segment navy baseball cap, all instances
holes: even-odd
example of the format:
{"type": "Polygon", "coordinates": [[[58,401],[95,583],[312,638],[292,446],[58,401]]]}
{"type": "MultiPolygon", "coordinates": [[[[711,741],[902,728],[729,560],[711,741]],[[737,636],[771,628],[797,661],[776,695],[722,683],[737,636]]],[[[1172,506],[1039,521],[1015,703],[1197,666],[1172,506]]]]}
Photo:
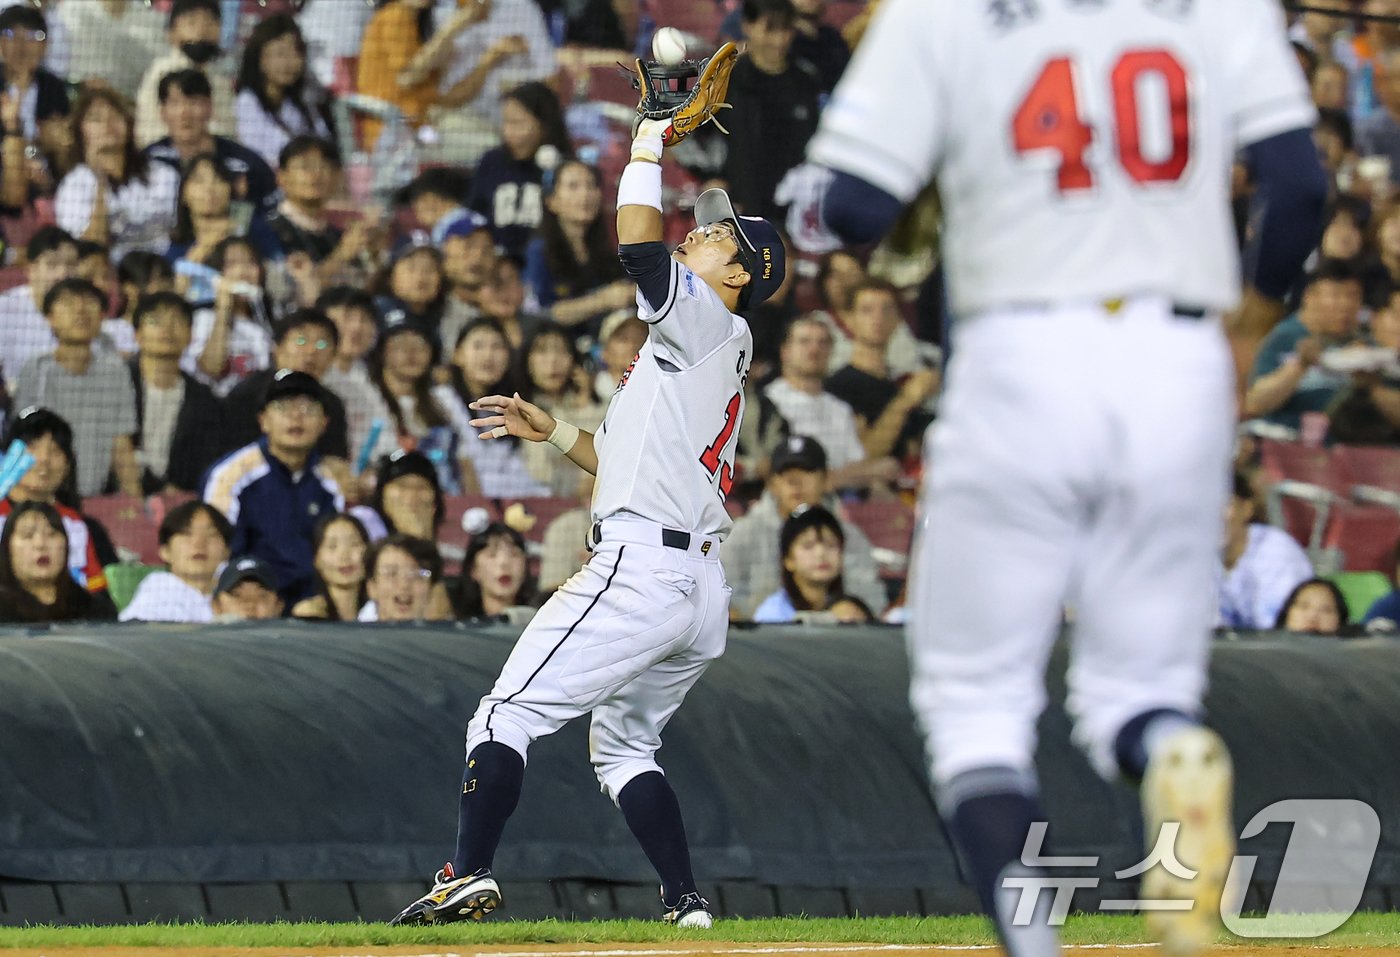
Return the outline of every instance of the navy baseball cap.
{"type": "Polygon", "coordinates": [[[793,469],[810,472],[825,472],[828,464],[825,451],[817,440],[808,436],[792,435],[783,441],[774,451],[771,458],[770,471],[772,475],[779,475],[786,471],[793,469]]]}
{"type": "Polygon", "coordinates": [[[247,556],[228,562],[219,576],[214,594],[230,592],[246,581],[254,581],[269,590],[277,591],[277,578],[270,565],[257,557],[247,556]]]}
{"type": "Polygon", "coordinates": [[[324,411],[328,411],[328,399],[324,388],[314,377],[307,373],[284,368],[276,372],[266,388],[261,409],[266,409],[272,402],[284,397],[310,397],[319,403],[324,411]]]}
{"type": "Polygon", "coordinates": [[[746,308],[757,306],[773,295],[781,285],[785,276],[785,249],[781,236],[773,225],[761,217],[738,216],[727,193],[723,189],[711,188],[699,194],[694,209],[697,226],[704,226],[719,222],[730,222],[739,234],[739,257],[752,277],[741,305],[746,308]]]}
{"type": "Polygon", "coordinates": [[[400,239],[394,246],[391,252],[389,262],[391,267],[407,256],[422,251],[429,252],[441,261],[441,253],[434,244],[429,233],[422,230],[414,230],[400,239]]]}

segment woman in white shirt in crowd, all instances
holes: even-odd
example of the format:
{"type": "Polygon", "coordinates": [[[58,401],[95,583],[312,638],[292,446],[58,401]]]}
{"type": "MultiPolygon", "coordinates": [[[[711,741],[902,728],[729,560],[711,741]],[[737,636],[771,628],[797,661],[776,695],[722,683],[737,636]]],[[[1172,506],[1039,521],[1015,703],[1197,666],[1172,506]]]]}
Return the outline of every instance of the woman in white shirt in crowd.
{"type": "Polygon", "coordinates": [[[149,161],[135,146],[133,113],[127,101],[109,87],[92,87],[83,92],[72,113],[76,155],[81,162],[63,178],[54,200],[57,224],[77,238],[106,244],[115,263],[135,248],[162,253],[170,246],[170,235],[175,225],[180,176],[170,165],[149,161]]]}
{"type": "Polygon", "coordinates": [[[276,168],[281,149],[294,137],[306,134],[334,141],[324,90],[308,75],[306,42],[293,16],[280,14],[263,19],[254,29],[247,42],[236,82],[235,114],[238,140],[276,168]]]}
{"type": "Polygon", "coordinates": [[[354,622],[367,601],[365,559],[371,543],[365,528],[357,517],[347,514],[334,514],[321,519],[312,534],[313,562],[317,585],[317,594],[298,603],[292,608],[292,617],[296,618],[354,622]]]}
{"type": "Polygon", "coordinates": [[[328,316],[335,325],[339,335],[335,358],[321,382],[341,399],[346,409],[349,452],[358,472],[371,463],[373,449],[365,449],[374,431],[374,422],[379,421],[380,435],[391,426],[385,415],[385,405],[369,376],[368,357],[378,338],[378,320],[372,298],[364,291],[348,285],[338,285],[325,290],[315,301],[314,308],[328,316]]]}
{"type": "Polygon", "coordinates": [[[169,570],[153,572],[141,581],[129,605],[120,613],[120,620],[205,623],[214,621],[211,599],[215,588],[218,572],[228,559],[232,528],[227,519],[214,506],[194,499],[170,510],[162,521],[158,531],[159,553],[169,570]]]}
{"type": "Polygon", "coordinates": [[[274,346],[272,324],[275,317],[270,315],[265,280],[265,267],[255,246],[245,237],[231,236],[218,243],[208,257],[208,266],[219,274],[213,304],[196,309],[191,344],[181,361],[181,368],[208,384],[218,396],[223,397],[246,376],[269,366],[274,346]]]}

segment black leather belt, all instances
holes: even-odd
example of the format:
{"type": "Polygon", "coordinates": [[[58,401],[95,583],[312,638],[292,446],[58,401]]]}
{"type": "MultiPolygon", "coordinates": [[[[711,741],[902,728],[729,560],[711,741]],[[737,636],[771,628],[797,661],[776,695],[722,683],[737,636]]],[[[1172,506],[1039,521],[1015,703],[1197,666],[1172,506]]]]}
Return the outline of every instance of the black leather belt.
{"type": "MultiPolygon", "coordinates": [[[[668,547],[680,550],[689,550],[691,542],[691,533],[672,529],[663,528],[661,534],[661,543],[664,547],[668,547]]],[[[602,543],[601,523],[596,522],[592,525],[591,534],[591,541],[595,546],[602,543]]]]}
{"type": "Polygon", "coordinates": [[[1203,308],[1185,306],[1180,304],[1173,304],[1172,309],[1174,316],[1184,319],[1197,320],[1201,320],[1207,315],[1207,311],[1203,308]]]}

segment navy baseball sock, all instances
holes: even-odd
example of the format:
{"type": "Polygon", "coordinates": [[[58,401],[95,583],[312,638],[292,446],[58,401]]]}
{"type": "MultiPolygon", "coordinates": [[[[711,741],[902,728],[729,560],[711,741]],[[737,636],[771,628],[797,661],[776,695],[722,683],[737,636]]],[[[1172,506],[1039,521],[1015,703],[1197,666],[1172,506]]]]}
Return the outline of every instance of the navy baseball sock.
{"type": "Polygon", "coordinates": [[[1201,723],[1197,718],[1174,709],[1160,708],[1144,712],[1129,720],[1119,732],[1114,741],[1114,752],[1117,763],[1124,776],[1134,783],[1140,782],[1145,772],[1155,741],[1183,727],[1195,727],[1201,723]]]}
{"type": "Polygon", "coordinates": [[[1040,804],[1033,774],[1009,768],[976,769],[954,778],[940,793],[940,806],[952,838],[971,877],[985,912],[991,917],[1010,957],[1047,957],[1058,952],[1057,934],[1045,919],[1054,896],[1052,887],[1039,892],[1034,916],[1024,926],[1013,926],[1012,919],[1021,894],[1033,891],[1001,886],[1004,876],[1034,876],[1040,869],[1025,867],[1021,862],[1031,824],[1047,820],[1040,804]]]}
{"type": "Polygon", "coordinates": [[[522,790],[524,759],[517,751],[501,743],[483,742],[470,751],[464,773],[459,809],[458,843],[452,866],[457,876],[462,877],[491,867],[507,821],[516,808],[522,790]]]}
{"type": "Polygon", "coordinates": [[[665,776],[661,772],[651,771],[637,776],[624,786],[618,796],[618,804],[632,832],[661,879],[663,890],[663,902],[668,906],[676,904],[684,894],[696,892],[683,820],[676,796],[665,776]]]}

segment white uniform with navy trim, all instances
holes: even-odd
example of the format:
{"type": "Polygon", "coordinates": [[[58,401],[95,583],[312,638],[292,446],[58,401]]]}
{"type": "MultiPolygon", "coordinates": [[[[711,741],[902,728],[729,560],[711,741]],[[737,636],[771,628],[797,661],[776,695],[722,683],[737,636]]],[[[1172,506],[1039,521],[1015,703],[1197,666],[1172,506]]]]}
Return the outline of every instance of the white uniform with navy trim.
{"type": "Polygon", "coordinates": [[[650,325],[650,333],[617,388],[594,442],[599,462],[592,512],[599,533],[590,561],[545,603],[519,640],[492,691],[483,700],[468,727],[467,752],[486,740],[504,743],[523,755],[532,741],[591,711],[590,753],[602,788],[612,799],[638,774],[659,770],[654,758],[663,728],[700,675],[725,648],[730,590],[719,562],[720,543],[733,524],[723,504],[730,485],[752,347],[750,329],[691,270],[667,257],[666,295],[654,305],[638,292],[638,315],[650,325]]]}
{"type": "Polygon", "coordinates": [[[1203,693],[1234,418],[1232,363],[1215,314],[1237,302],[1241,284],[1229,203],[1230,167],[1238,148],[1313,124],[1314,112],[1275,0],[885,0],[822,118],[808,158],[864,180],[905,202],[936,180],[944,218],[943,251],[956,324],[941,414],[927,437],[921,523],[910,580],[911,701],[926,737],[935,784],[980,767],[1031,768],[1047,656],[1067,605],[1075,618],[1068,701],[1077,740],[1102,774],[1116,774],[1112,740],[1129,718],[1156,708],[1196,713],[1203,693]]]}

